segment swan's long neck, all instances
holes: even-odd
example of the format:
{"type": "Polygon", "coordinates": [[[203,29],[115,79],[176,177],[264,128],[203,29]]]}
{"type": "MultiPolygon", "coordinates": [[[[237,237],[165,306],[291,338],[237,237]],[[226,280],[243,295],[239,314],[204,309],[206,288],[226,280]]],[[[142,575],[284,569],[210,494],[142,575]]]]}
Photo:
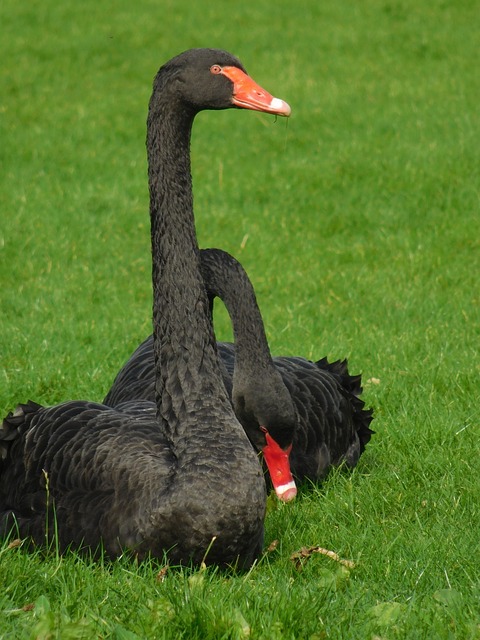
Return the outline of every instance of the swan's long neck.
{"type": "Polygon", "coordinates": [[[233,320],[233,326],[235,349],[235,370],[244,372],[244,375],[251,375],[255,372],[273,370],[274,367],[264,329],[263,321],[258,307],[253,289],[249,288],[243,300],[236,296],[230,296],[225,300],[227,309],[233,320]]]}
{"type": "Polygon", "coordinates": [[[242,371],[247,376],[251,376],[260,371],[265,370],[274,366],[272,360],[261,314],[257,302],[254,290],[248,277],[240,263],[228,254],[220,250],[202,250],[202,271],[210,293],[220,298],[225,305],[232,321],[235,347],[235,368],[242,371]]]}
{"type": "MultiPolygon", "coordinates": [[[[147,139],[153,267],[153,302],[154,348],[156,367],[156,394],[158,415],[169,435],[174,435],[177,443],[181,440],[181,431],[187,432],[194,422],[197,436],[203,422],[198,411],[208,411],[211,406],[231,412],[230,404],[224,388],[218,366],[215,341],[205,289],[199,266],[199,252],[195,232],[190,161],[190,139],[193,116],[177,105],[160,101],[154,93],[150,107],[147,139]]],[[[204,427],[215,430],[214,423],[204,427]]]]}

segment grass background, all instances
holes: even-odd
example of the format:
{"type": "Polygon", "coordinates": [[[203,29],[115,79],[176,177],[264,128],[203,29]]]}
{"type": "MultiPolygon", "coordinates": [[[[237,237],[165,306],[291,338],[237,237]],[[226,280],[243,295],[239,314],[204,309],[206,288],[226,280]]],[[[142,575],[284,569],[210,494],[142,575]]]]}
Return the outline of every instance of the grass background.
{"type": "MultiPolygon", "coordinates": [[[[266,523],[266,543],[279,542],[247,576],[172,570],[158,580],[159,564],[137,567],[123,560],[110,565],[69,556],[30,554],[4,546],[0,553],[0,637],[5,638],[218,638],[289,639],[356,638],[480,638],[479,507],[479,383],[480,161],[478,3],[474,0],[395,0],[275,2],[208,3],[203,0],[65,3],[3,0],[0,10],[0,216],[0,409],[2,415],[27,398],[49,404],[72,398],[101,399],[123,361],[150,330],[150,264],[144,123],[152,79],[160,64],[182,50],[196,46],[215,46],[237,53],[258,83],[293,106],[290,121],[244,112],[202,113],[196,121],[192,146],[196,216],[200,245],[225,248],[242,261],[256,288],[273,353],[349,359],[352,372],[363,371],[366,402],[375,409],[377,433],[353,474],[333,473],[321,487],[307,488],[293,505],[270,507],[266,523]],[[324,546],[357,563],[352,571],[317,553],[298,572],[289,555],[306,545],[324,546]]],[[[218,338],[230,337],[225,312],[217,311],[218,338]]]]}

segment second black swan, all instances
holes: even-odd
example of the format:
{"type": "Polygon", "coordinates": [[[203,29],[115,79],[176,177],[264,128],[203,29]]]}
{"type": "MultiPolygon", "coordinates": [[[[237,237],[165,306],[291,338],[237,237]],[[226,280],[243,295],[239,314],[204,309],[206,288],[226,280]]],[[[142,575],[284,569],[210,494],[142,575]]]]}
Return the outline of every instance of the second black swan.
{"type": "MultiPolygon", "coordinates": [[[[224,383],[238,417],[256,450],[263,451],[277,495],[293,487],[287,469],[281,468],[270,459],[269,441],[271,436],[282,449],[277,455],[289,455],[291,473],[300,482],[307,479],[315,482],[323,478],[331,467],[344,463],[349,467],[355,467],[371,436],[372,411],[365,409],[361,397],[361,377],[349,375],[346,361],[330,363],[325,358],[315,363],[299,357],[271,357],[262,319],[251,282],[243,268],[231,255],[219,250],[200,250],[201,269],[211,302],[216,295],[224,302],[231,318],[234,332],[234,343],[217,343],[224,383]]],[[[151,335],[135,351],[117,375],[112,386],[104,400],[105,404],[115,406],[123,402],[138,399],[153,399],[155,383],[152,341],[151,335]]]]}

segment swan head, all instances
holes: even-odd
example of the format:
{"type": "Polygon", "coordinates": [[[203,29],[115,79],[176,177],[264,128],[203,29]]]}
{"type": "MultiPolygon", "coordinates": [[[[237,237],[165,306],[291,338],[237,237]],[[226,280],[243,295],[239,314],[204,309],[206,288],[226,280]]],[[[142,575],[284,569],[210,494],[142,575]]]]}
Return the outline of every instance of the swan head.
{"type": "Polygon", "coordinates": [[[291,471],[289,458],[297,422],[297,416],[292,399],[278,372],[263,372],[263,376],[256,380],[242,381],[235,371],[232,398],[235,412],[253,445],[257,451],[262,452],[272,484],[278,498],[283,501],[290,501],[296,496],[297,490],[291,471]]]}
{"type": "Polygon", "coordinates": [[[231,54],[222,50],[200,48],[187,50],[166,63],[158,72],[155,85],[163,90],[168,87],[171,91],[172,100],[179,100],[194,113],[206,109],[224,109],[233,107],[253,110],[288,117],[291,112],[290,106],[284,101],[271,95],[253,80],[246,72],[240,60],[231,54]]]}

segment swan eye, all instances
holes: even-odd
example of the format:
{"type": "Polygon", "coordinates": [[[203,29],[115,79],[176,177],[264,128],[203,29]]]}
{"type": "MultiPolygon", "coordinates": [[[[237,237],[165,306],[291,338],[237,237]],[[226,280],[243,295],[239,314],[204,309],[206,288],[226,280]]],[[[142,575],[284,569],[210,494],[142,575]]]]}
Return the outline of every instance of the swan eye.
{"type": "Polygon", "coordinates": [[[222,67],[219,65],[216,64],[211,66],[210,70],[212,74],[220,74],[222,71],[222,67]]]}

